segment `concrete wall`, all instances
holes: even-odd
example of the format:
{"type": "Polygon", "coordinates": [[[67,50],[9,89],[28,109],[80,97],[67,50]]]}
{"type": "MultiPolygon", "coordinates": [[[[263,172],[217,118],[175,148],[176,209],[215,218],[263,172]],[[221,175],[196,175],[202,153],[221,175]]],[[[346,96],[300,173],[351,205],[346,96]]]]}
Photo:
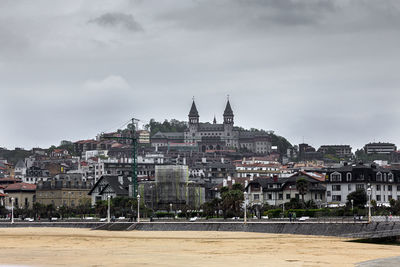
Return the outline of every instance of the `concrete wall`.
{"type": "MultiPolygon", "coordinates": [[[[375,238],[389,236],[400,236],[400,223],[392,222],[377,222],[369,224],[365,223],[309,223],[305,222],[287,223],[251,223],[245,224],[236,222],[154,222],[152,223],[148,222],[140,223],[132,227],[134,223],[123,222],[112,224],[116,226],[114,230],[125,230],[129,228],[130,230],[153,231],[224,231],[272,233],[279,234],[292,234],[311,235],[334,236],[364,238],[375,238]]],[[[50,222],[16,223],[12,225],[8,222],[1,222],[0,227],[55,227],[78,228],[95,228],[105,224],[98,222],[50,222]]]]}

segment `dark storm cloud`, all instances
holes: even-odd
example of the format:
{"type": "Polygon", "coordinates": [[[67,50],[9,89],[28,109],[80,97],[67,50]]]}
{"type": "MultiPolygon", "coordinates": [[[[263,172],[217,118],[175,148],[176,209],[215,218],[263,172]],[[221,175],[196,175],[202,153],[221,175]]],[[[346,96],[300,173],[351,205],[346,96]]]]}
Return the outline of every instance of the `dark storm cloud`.
{"type": "Polygon", "coordinates": [[[104,27],[121,27],[126,29],[130,31],[136,32],[143,31],[143,27],[134,19],[133,15],[129,14],[120,13],[116,12],[117,13],[106,13],[96,18],[92,19],[87,22],[92,23],[94,23],[104,27]]]}

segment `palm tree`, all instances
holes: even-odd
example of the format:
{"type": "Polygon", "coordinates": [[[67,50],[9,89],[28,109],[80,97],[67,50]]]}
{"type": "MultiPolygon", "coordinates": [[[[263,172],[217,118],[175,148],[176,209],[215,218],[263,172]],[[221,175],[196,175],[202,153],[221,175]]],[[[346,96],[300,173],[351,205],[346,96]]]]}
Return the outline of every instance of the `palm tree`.
{"type": "Polygon", "coordinates": [[[299,193],[302,197],[302,201],[304,205],[305,202],[304,200],[304,196],[308,191],[308,183],[306,179],[305,178],[301,178],[296,181],[296,188],[299,193]]]}

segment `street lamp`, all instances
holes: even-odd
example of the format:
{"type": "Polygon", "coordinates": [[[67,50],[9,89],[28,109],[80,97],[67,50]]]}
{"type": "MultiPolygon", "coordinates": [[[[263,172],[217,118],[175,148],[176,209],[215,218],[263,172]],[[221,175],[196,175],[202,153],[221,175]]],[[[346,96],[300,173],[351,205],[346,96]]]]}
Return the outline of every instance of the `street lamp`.
{"type": "Polygon", "coordinates": [[[245,190],[244,195],[244,224],[247,224],[247,206],[248,194],[245,190]]]}
{"type": "Polygon", "coordinates": [[[11,201],[11,224],[14,224],[14,213],[13,211],[14,207],[13,209],[14,205],[14,199],[12,196],[11,201]]]}
{"type": "Polygon", "coordinates": [[[353,209],[354,207],[354,201],[355,200],[351,199],[352,211],[352,213],[354,213],[353,209]]]}
{"type": "Polygon", "coordinates": [[[137,198],[137,223],[141,222],[140,221],[140,196],[138,193],[137,198]]]}
{"type": "Polygon", "coordinates": [[[172,215],[172,203],[169,204],[170,208],[170,212],[172,215]]]}
{"type": "Polygon", "coordinates": [[[371,223],[371,201],[372,185],[371,187],[369,183],[368,186],[367,190],[368,198],[368,223],[371,223]]]}
{"type": "Polygon", "coordinates": [[[108,204],[107,215],[107,222],[110,223],[110,200],[111,196],[109,194],[107,197],[108,204]]]}

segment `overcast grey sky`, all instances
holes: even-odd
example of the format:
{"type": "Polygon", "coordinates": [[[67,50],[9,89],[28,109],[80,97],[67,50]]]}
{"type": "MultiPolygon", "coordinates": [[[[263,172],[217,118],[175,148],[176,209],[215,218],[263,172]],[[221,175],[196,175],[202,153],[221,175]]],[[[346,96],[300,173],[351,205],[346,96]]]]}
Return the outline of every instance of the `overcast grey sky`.
{"type": "Polygon", "coordinates": [[[400,1],[350,0],[284,0],[176,1],[162,0],[110,1],[0,0],[0,110],[2,119],[0,129],[0,146],[29,148],[37,146],[47,147],[64,139],[75,141],[81,139],[92,138],[99,132],[115,128],[133,116],[145,121],[154,118],[159,120],[175,118],[185,121],[194,95],[202,121],[211,121],[215,113],[220,122],[228,93],[235,113],[235,124],[248,128],[252,127],[273,130],[295,144],[304,141],[316,147],[322,144],[351,144],[354,150],[371,141],[389,141],[400,145],[399,75],[400,65],[400,1]]]}

